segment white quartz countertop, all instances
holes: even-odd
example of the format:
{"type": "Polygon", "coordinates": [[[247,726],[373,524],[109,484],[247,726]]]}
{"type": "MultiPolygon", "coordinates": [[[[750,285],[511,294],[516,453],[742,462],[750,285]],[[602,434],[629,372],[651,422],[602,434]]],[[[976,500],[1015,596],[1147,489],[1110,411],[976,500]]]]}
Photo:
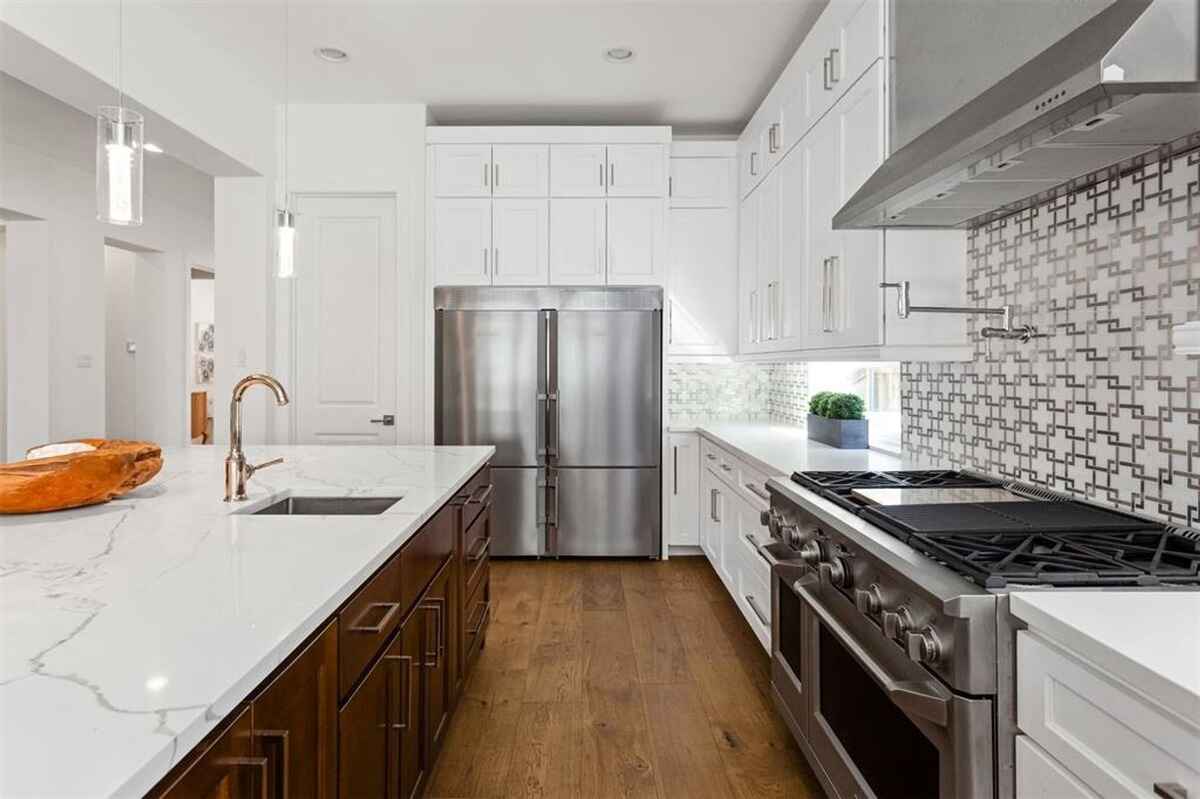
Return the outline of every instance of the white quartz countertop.
{"type": "Polygon", "coordinates": [[[1165,706],[1190,718],[1200,718],[1200,591],[1114,590],[1098,591],[1013,592],[1010,597],[1011,613],[1025,622],[1031,630],[1088,660],[1165,706]]]}
{"type": "Polygon", "coordinates": [[[673,432],[695,432],[729,448],[764,471],[774,474],[789,474],[794,471],[813,470],[891,470],[917,467],[912,461],[876,450],[862,450],[840,449],[809,440],[804,427],[764,422],[709,422],[697,421],[670,425],[673,432]]]}
{"type": "Polygon", "coordinates": [[[142,796],[343,602],[493,455],[493,447],[339,447],[250,447],[246,455],[252,464],[282,455],[286,463],[260,472],[250,482],[247,503],[223,503],[222,448],[196,447],[164,451],[164,469],[154,480],[123,498],[104,505],[49,514],[0,517],[0,797],[77,797],[142,796]],[[254,516],[241,514],[285,496],[403,496],[402,500],[382,515],[321,517],[254,516]]]}

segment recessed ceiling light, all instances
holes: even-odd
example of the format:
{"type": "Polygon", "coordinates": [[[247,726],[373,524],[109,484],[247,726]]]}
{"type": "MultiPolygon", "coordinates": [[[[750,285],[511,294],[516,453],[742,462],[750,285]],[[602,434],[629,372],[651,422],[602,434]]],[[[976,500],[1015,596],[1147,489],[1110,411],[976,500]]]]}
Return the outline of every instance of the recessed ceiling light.
{"type": "Polygon", "coordinates": [[[341,49],[333,47],[319,47],[313,52],[320,58],[326,61],[334,63],[341,63],[348,60],[348,53],[341,49]]]}
{"type": "Polygon", "coordinates": [[[634,56],[634,52],[631,48],[625,47],[614,47],[606,50],[604,56],[608,61],[616,63],[626,63],[632,60],[634,56]]]}
{"type": "Polygon", "coordinates": [[[164,152],[162,148],[158,145],[154,143],[150,142],[144,142],[143,147],[144,151],[149,153],[156,154],[160,154],[164,152]]]}

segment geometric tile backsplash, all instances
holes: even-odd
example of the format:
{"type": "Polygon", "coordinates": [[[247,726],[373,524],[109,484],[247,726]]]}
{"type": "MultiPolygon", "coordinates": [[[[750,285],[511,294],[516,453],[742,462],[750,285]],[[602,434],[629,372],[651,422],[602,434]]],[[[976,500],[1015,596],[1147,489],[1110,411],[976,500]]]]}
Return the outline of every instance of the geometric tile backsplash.
{"type": "Polygon", "coordinates": [[[969,322],[976,350],[973,363],[902,363],[903,446],[906,452],[1033,483],[1187,527],[1200,528],[1200,357],[1172,354],[1171,326],[1200,319],[1200,150],[1192,150],[977,228],[969,232],[967,293],[971,305],[1013,305],[1015,324],[1034,324],[1039,336],[1027,343],[977,339],[978,319],[969,322]]]}
{"type": "Polygon", "coordinates": [[[791,363],[676,362],[668,365],[668,405],[673,421],[710,420],[769,421],[797,425],[804,425],[808,400],[806,363],[791,363]]]}

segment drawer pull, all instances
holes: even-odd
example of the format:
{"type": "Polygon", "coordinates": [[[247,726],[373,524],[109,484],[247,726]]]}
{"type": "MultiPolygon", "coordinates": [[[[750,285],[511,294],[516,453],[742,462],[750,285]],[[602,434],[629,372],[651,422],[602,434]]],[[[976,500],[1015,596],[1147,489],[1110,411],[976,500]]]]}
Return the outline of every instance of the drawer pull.
{"type": "Polygon", "coordinates": [[[471,636],[475,636],[478,635],[486,623],[487,619],[490,614],[490,603],[481,603],[483,610],[480,616],[480,621],[467,633],[471,636]]]}
{"type": "Polygon", "coordinates": [[[706,458],[711,461],[715,461],[717,460],[717,456],[711,453],[706,453],[706,458]]]}
{"type": "Polygon", "coordinates": [[[268,779],[269,763],[266,757],[229,757],[217,759],[216,765],[228,768],[232,773],[244,769],[250,770],[242,773],[247,774],[254,787],[238,795],[255,796],[267,799],[268,793],[268,779]]]}
{"type": "Polygon", "coordinates": [[[763,625],[769,628],[771,627],[771,621],[769,616],[765,615],[759,607],[755,598],[751,594],[746,594],[745,599],[755,614],[763,625]]]}
{"type": "Polygon", "coordinates": [[[494,484],[489,484],[476,490],[467,500],[467,504],[486,504],[493,494],[494,488],[494,484]]]}
{"type": "Polygon", "coordinates": [[[744,537],[754,550],[756,554],[766,562],[769,566],[773,565],[771,561],[768,557],[762,550],[757,540],[754,535],[750,533],[746,533],[744,537]]]}
{"type": "Polygon", "coordinates": [[[1155,795],[1164,799],[1187,799],[1188,793],[1186,789],[1180,783],[1175,783],[1155,782],[1152,787],[1155,795]]]}
{"type": "Polygon", "coordinates": [[[746,483],[745,485],[746,489],[763,500],[770,501],[770,495],[753,483],[746,483]]]}
{"type": "Polygon", "coordinates": [[[375,634],[382,633],[387,627],[392,618],[400,610],[400,604],[392,602],[375,602],[369,604],[352,624],[347,629],[352,632],[375,634]],[[387,608],[377,624],[373,625],[362,625],[363,621],[371,612],[383,608],[387,608]]]}
{"type": "MultiPolygon", "coordinates": [[[[411,724],[411,693],[412,683],[411,670],[413,658],[409,656],[388,655],[384,658],[391,668],[390,676],[403,678],[395,695],[403,699],[402,709],[399,715],[400,721],[391,723],[392,728],[398,730],[407,730],[411,724]]],[[[392,680],[389,680],[388,690],[390,694],[392,687],[392,680]]],[[[395,702],[388,700],[389,715],[390,709],[395,702]]]]}
{"type": "Polygon", "coordinates": [[[471,563],[479,561],[490,548],[490,538],[483,538],[478,539],[477,546],[473,548],[473,551],[467,555],[466,560],[471,563]]]}
{"type": "Polygon", "coordinates": [[[425,652],[425,661],[422,665],[427,668],[436,669],[440,667],[442,654],[444,653],[444,610],[445,600],[441,598],[432,598],[421,604],[422,610],[435,613],[433,625],[435,636],[434,650],[425,652]]]}
{"type": "Polygon", "coordinates": [[[286,730],[254,730],[254,736],[268,742],[272,750],[265,753],[268,762],[266,770],[270,784],[275,788],[267,794],[286,799],[291,795],[288,786],[289,760],[289,751],[288,742],[290,733],[286,730]],[[272,757],[273,752],[277,752],[277,757],[272,757]]]}
{"type": "Polygon", "coordinates": [[[721,465],[722,470],[726,471],[727,472],[732,472],[733,468],[727,464],[723,463],[721,465]]]}

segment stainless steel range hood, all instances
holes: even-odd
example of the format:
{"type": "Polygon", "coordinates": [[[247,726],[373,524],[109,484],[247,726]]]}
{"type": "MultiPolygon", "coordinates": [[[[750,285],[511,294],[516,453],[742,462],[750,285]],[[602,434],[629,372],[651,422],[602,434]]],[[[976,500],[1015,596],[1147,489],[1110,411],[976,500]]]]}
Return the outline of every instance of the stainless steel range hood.
{"type": "Polygon", "coordinates": [[[894,0],[890,19],[893,153],[834,217],[834,228],[962,228],[1020,208],[1064,185],[1135,158],[1161,154],[1163,145],[1184,146],[1182,140],[1200,130],[1200,0],[952,0],[894,0]]]}

